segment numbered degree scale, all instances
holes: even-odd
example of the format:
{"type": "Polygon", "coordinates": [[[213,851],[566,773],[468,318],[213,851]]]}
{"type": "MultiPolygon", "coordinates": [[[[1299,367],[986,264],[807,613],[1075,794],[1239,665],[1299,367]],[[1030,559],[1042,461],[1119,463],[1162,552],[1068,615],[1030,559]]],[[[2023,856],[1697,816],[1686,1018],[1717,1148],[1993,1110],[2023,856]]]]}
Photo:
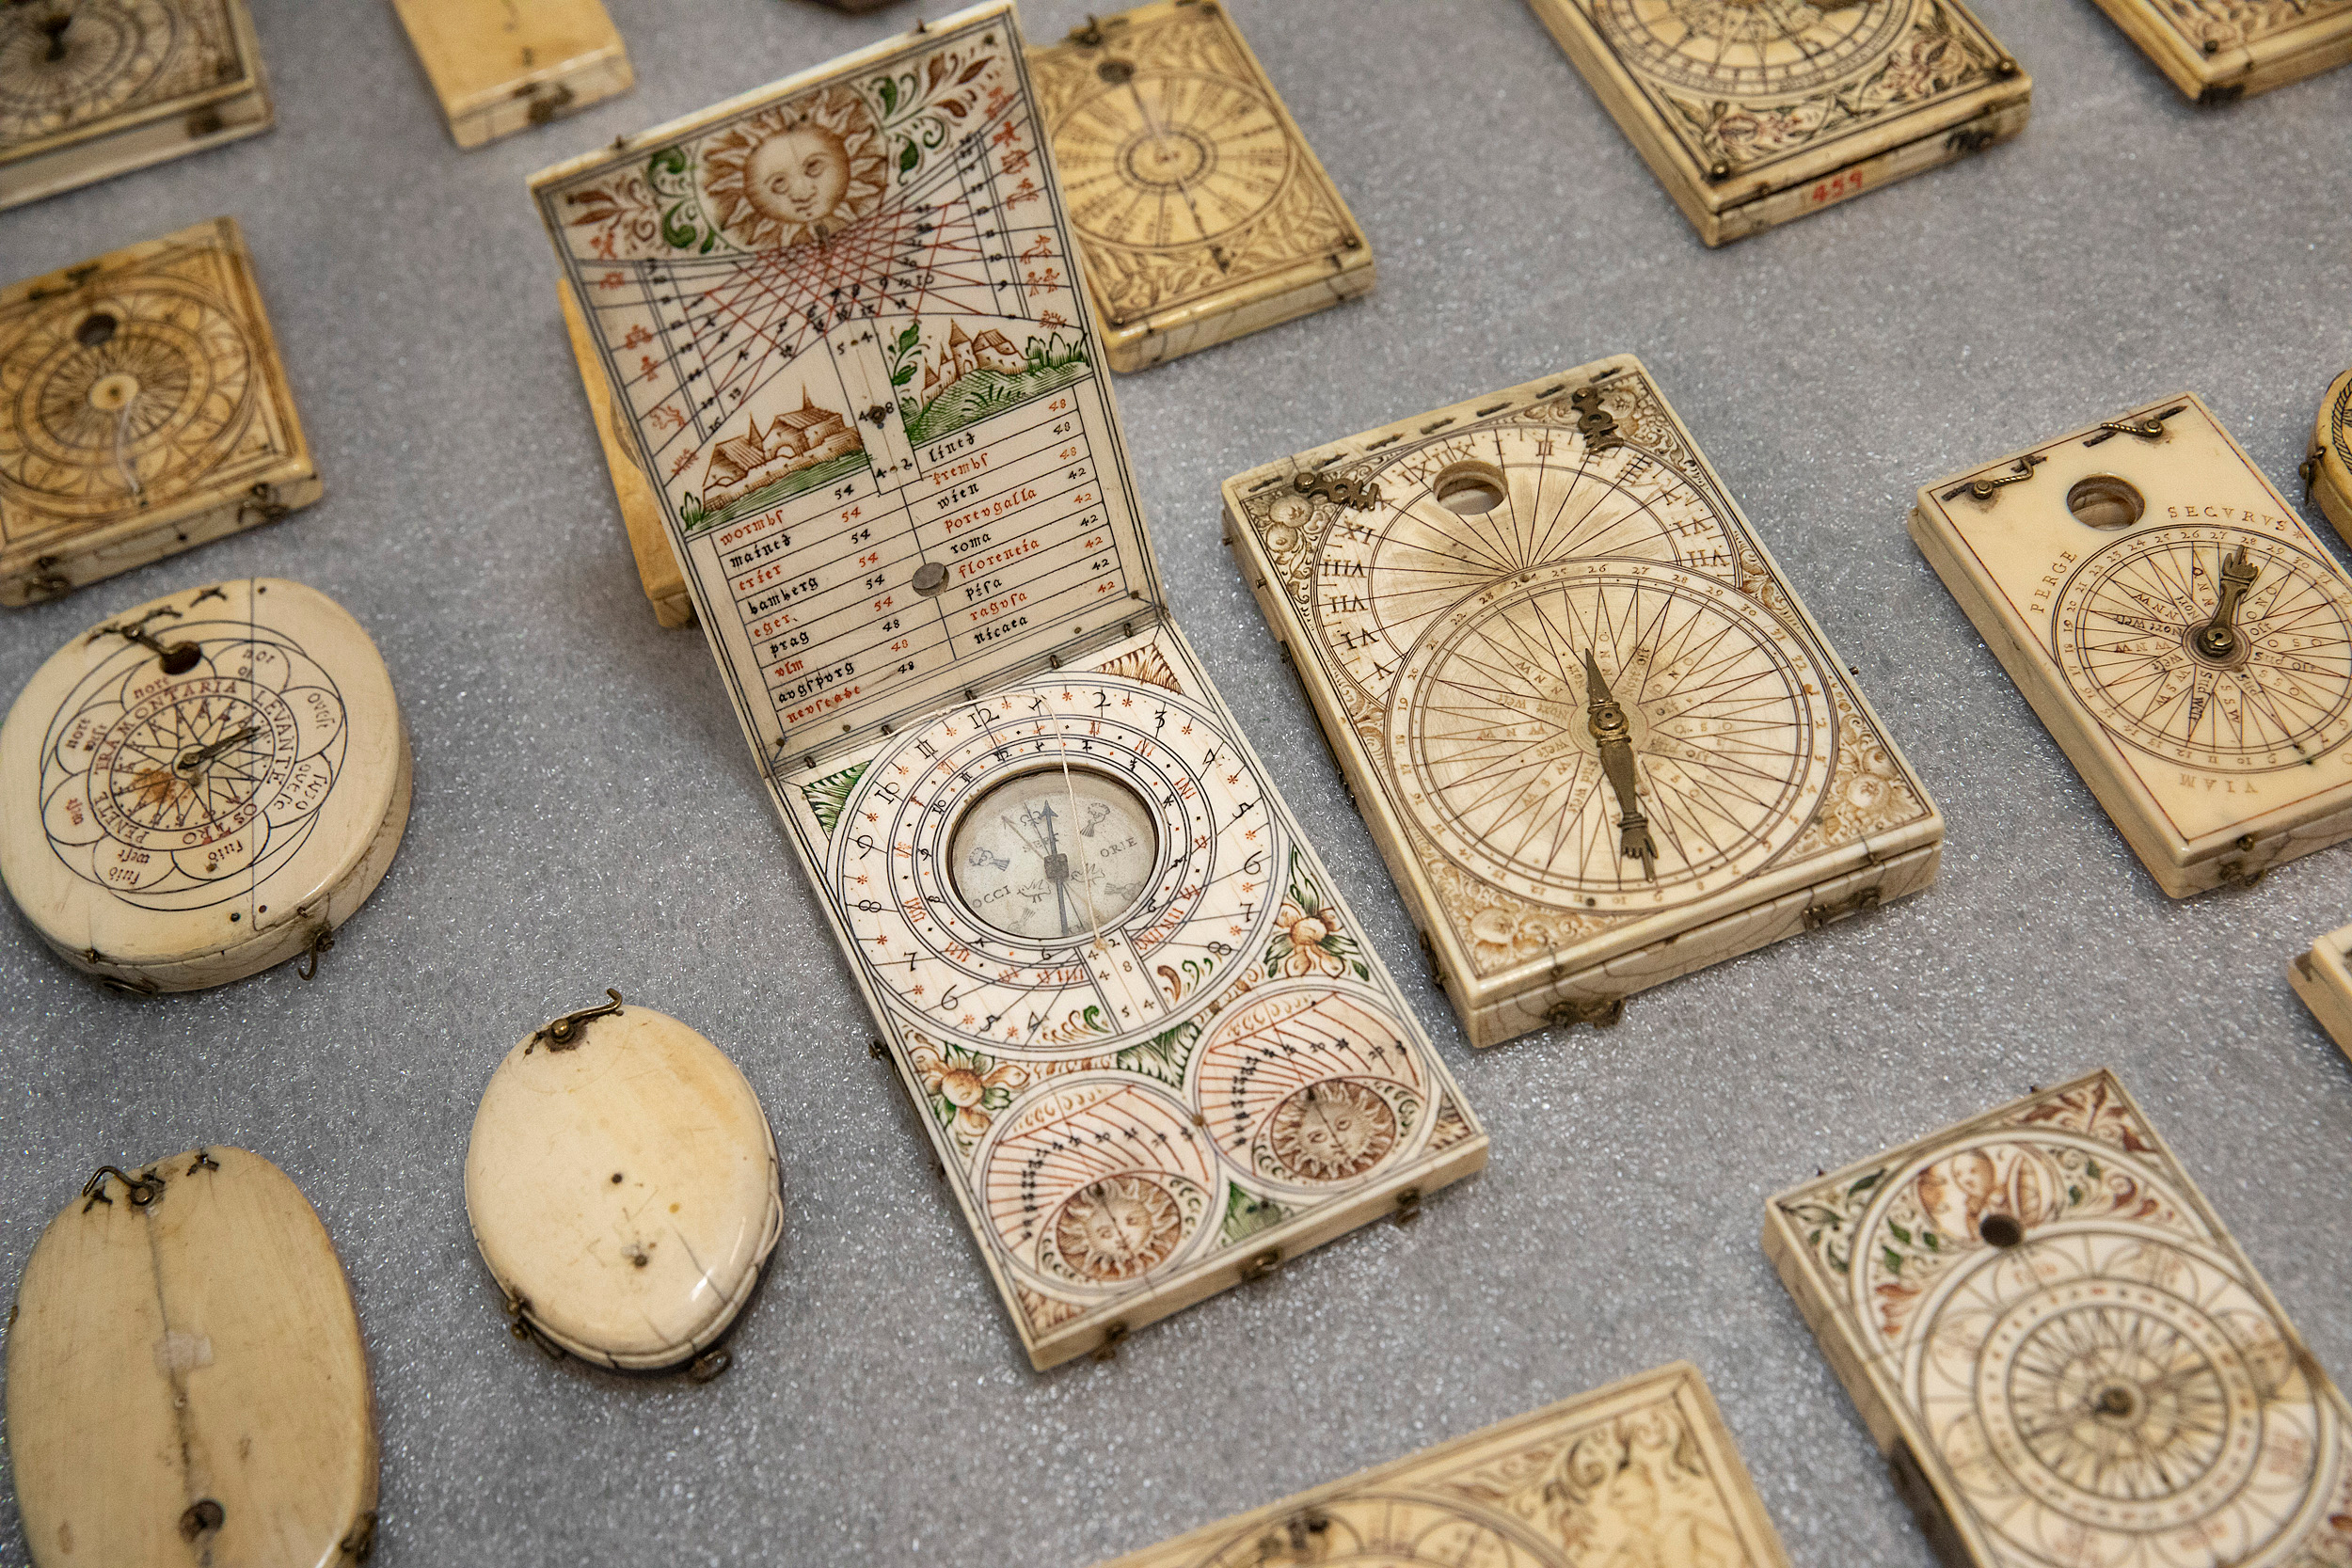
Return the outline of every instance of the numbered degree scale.
{"type": "Polygon", "coordinates": [[[636,467],[650,479],[670,544],[773,796],[1035,1365],[1115,1346],[1130,1331],[1422,1196],[1484,1164],[1486,1140],[1175,626],[1168,620],[1009,4],[986,5],[539,176],[533,184],[636,467]]]}

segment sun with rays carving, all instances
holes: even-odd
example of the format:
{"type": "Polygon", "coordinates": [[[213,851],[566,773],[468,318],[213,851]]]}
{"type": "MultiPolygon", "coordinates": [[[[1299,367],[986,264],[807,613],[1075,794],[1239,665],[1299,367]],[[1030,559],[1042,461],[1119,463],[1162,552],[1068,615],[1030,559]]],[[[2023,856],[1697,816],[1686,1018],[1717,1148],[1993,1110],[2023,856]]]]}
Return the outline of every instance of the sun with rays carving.
{"type": "Polygon", "coordinates": [[[838,87],[753,115],[712,139],[703,150],[703,183],[718,225],[736,244],[754,251],[781,249],[825,238],[875,210],[887,186],[887,163],[882,133],[866,103],[851,89],[838,87]]]}

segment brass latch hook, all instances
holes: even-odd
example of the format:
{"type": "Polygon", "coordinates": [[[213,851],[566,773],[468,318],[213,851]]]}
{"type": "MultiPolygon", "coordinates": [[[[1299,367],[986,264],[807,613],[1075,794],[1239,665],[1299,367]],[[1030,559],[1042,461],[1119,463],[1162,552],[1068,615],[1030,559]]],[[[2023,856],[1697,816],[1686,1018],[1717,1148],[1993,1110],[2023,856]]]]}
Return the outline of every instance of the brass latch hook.
{"type": "Polygon", "coordinates": [[[104,1185],[110,1176],[121,1182],[133,1206],[144,1209],[156,1200],[165,1189],[164,1178],[151,1170],[142,1176],[133,1176],[111,1164],[101,1165],[80,1191],[86,1201],[82,1212],[87,1212],[97,1204],[103,1203],[111,1206],[113,1200],[104,1194],[104,1185]]]}
{"type": "Polygon", "coordinates": [[[596,1018],[617,1013],[623,1006],[622,993],[609,987],[606,991],[610,1004],[593,1006],[564,1015],[546,1025],[532,1037],[532,1044],[545,1038],[551,1051],[565,1051],[577,1046],[587,1023],[596,1018]]]}

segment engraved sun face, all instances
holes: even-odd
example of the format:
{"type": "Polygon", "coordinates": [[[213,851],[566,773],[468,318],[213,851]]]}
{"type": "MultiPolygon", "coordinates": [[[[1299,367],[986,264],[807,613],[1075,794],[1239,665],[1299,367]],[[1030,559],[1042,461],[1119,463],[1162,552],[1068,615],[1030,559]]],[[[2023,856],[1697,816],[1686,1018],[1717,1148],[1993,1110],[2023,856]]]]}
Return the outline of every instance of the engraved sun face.
{"type": "Polygon", "coordinates": [[[847,87],[834,87],[753,116],[712,139],[702,154],[702,183],[712,215],[728,237],[748,250],[774,250],[822,239],[874,211],[884,192],[888,175],[882,134],[865,102],[847,87]]]}
{"type": "Polygon", "coordinates": [[[814,227],[834,214],[846,196],[850,179],[850,156],[840,138],[823,126],[806,125],[771,138],[754,150],[746,168],[744,189],[751,205],[779,223],[814,227]]]}
{"type": "Polygon", "coordinates": [[[1061,1257],[1083,1276],[1095,1282],[1125,1281],[1149,1272],[1169,1255],[1182,1236],[1182,1215],[1175,1198],[1163,1187],[1138,1175],[1101,1179],[1068,1198],[1055,1224],[1055,1243],[1061,1257]]]}
{"type": "Polygon", "coordinates": [[[1301,1180],[1327,1181],[1353,1179],[1376,1166],[1395,1145],[1398,1130],[1396,1114],[1372,1086],[1344,1080],[1330,1080],[1297,1090],[1276,1109],[1268,1131],[1272,1152],[1283,1166],[1301,1180]]]}

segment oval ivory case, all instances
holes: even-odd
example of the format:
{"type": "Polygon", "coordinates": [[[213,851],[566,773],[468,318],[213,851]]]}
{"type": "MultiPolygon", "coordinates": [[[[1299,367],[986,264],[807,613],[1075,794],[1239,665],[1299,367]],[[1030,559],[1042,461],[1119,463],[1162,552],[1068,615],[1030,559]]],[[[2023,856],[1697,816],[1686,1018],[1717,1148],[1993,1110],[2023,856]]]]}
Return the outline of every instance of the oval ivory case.
{"type": "Polygon", "coordinates": [[[724,1332],[748,1297],[780,1234],[783,1212],[773,1135],[752,1087],[732,1061],[698,1033],[660,1012],[626,1006],[580,1024],[568,1044],[555,1045],[545,1028],[514,1047],[493,1074],[473,1123],[466,1167],[466,1207],[480,1252],[517,1317],[565,1351],[612,1369],[653,1370],[697,1356],[724,1332]]]}
{"type": "Polygon", "coordinates": [[[40,1568],[236,1565],[240,1568],[343,1568],[373,1546],[379,1468],[368,1372],[354,1305],[332,1243],[298,1187],[264,1158],[218,1146],[163,1159],[133,1178],[161,1181],[149,1202],[120,1178],[105,1176],[98,1199],[77,1195],[43,1232],[25,1267],[7,1343],[7,1440],[25,1538],[40,1568]]]}
{"type": "Polygon", "coordinates": [[[385,875],[406,822],[410,799],[410,752],[388,670],[363,628],[333,600],[299,583],[267,578],[225,582],[175,594],[124,611],[75,638],[34,673],[0,727],[0,879],[36,930],[75,966],[138,992],[188,990],[237,980],[311,949],[358,908],[385,875]]]}

